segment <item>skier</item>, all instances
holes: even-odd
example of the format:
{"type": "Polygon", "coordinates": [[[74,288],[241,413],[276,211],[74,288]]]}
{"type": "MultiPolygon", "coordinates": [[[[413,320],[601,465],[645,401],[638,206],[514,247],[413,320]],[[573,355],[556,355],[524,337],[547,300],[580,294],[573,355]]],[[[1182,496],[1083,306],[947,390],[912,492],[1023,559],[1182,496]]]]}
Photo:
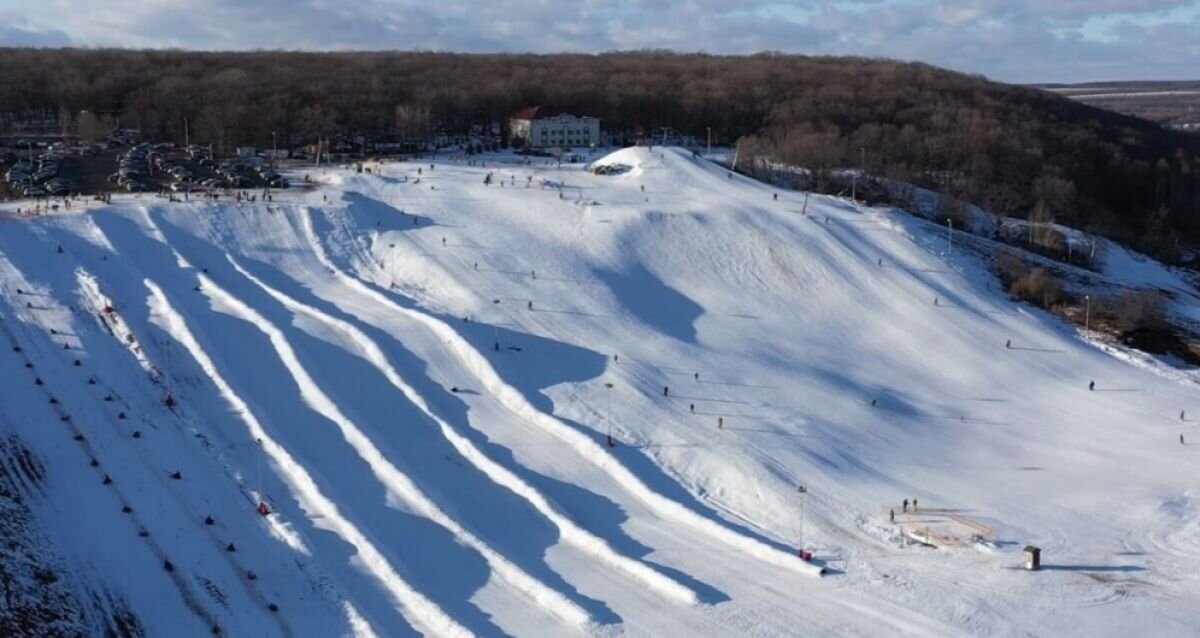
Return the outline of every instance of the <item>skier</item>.
{"type": "Polygon", "coordinates": [[[181,472],[177,470],[170,475],[172,479],[177,480],[181,480],[182,476],[181,472]]]}
{"type": "Polygon", "coordinates": [[[902,506],[902,511],[907,512],[908,510],[908,500],[904,499],[902,506]]]}
{"type": "Polygon", "coordinates": [[[531,311],[533,310],[533,304],[532,300],[531,300],[527,302],[527,309],[531,311]]]}
{"type": "Polygon", "coordinates": [[[773,199],[774,201],[778,201],[778,194],[776,193],[774,194],[773,195],[773,199]]]}
{"type": "Polygon", "coordinates": [[[1011,340],[1007,340],[1006,343],[1006,349],[1011,349],[1011,340]]]}
{"type": "Polygon", "coordinates": [[[1092,381],[1090,381],[1089,386],[1088,385],[1090,391],[1094,391],[1095,384],[1094,380],[1092,381]]]}
{"type": "Polygon", "coordinates": [[[478,271],[478,262],[474,262],[474,270],[478,271]]]}
{"type": "Polygon", "coordinates": [[[1180,434],[1180,444],[1182,445],[1186,445],[1185,443],[1184,436],[1183,434],[1180,434]]]}
{"type": "Polygon", "coordinates": [[[663,395],[664,397],[669,396],[669,388],[668,386],[664,386],[663,391],[663,395]]]}
{"type": "Polygon", "coordinates": [[[882,258],[879,258],[878,262],[878,266],[881,267],[883,266],[883,262],[882,258]]]}
{"type": "Polygon", "coordinates": [[[699,382],[699,373],[697,372],[695,373],[694,374],[694,380],[697,382],[699,382]]]}
{"type": "Polygon", "coordinates": [[[257,507],[257,511],[261,516],[266,516],[271,512],[268,506],[264,501],[260,501],[257,507]]]}
{"type": "Polygon", "coordinates": [[[873,407],[877,407],[877,398],[873,398],[871,401],[871,406],[873,407]]]}
{"type": "Polygon", "coordinates": [[[723,417],[718,417],[718,427],[719,429],[723,429],[723,417]]]}
{"type": "Polygon", "coordinates": [[[618,362],[619,358],[620,357],[616,354],[613,354],[613,362],[616,363],[618,362]]]}
{"type": "Polygon", "coordinates": [[[917,499],[914,498],[912,503],[913,505],[913,511],[916,512],[918,508],[918,503],[917,499]]]}
{"type": "Polygon", "coordinates": [[[689,409],[692,414],[694,414],[695,410],[694,411],[695,406],[694,403],[690,403],[692,404],[689,404],[689,409]]]}
{"type": "Polygon", "coordinates": [[[447,242],[445,237],[442,237],[441,241],[443,246],[446,246],[447,242]]]}
{"type": "Polygon", "coordinates": [[[937,298],[936,296],[934,300],[934,305],[937,306],[939,306],[940,305],[938,296],[937,298]]]}
{"type": "Polygon", "coordinates": [[[1185,420],[1185,411],[1181,410],[1180,415],[1180,420],[1183,421],[1185,420]]]}
{"type": "Polygon", "coordinates": [[[204,521],[205,525],[211,526],[215,524],[215,519],[210,515],[209,515],[205,517],[204,521]]]}
{"type": "Polygon", "coordinates": [[[889,512],[889,519],[891,523],[894,523],[895,521],[894,509],[890,509],[889,512]]]}

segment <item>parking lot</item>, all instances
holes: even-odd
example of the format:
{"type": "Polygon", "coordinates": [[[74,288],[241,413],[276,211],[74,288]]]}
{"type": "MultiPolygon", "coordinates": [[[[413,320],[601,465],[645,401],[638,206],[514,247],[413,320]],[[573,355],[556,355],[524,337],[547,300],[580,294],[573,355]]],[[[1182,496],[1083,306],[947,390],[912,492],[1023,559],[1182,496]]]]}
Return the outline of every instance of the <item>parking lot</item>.
{"type": "Polygon", "coordinates": [[[195,145],[186,148],[162,143],[137,142],[114,139],[95,144],[73,144],[43,140],[0,139],[0,200],[25,199],[50,199],[76,195],[90,196],[116,192],[142,192],[173,193],[182,195],[286,188],[290,186],[269,160],[260,157],[240,158],[213,158],[208,148],[195,145]]]}

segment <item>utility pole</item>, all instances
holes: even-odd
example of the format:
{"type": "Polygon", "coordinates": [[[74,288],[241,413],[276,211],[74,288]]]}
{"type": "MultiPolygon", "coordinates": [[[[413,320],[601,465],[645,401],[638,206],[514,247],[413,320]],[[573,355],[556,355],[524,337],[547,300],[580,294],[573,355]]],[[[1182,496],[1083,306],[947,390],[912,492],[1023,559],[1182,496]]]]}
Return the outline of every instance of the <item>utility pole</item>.
{"type": "Polygon", "coordinates": [[[272,131],[273,150],[272,157],[272,161],[271,166],[273,170],[276,168],[277,152],[277,136],[275,131],[272,131]]]}
{"type": "Polygon", "coordinates": [[[262,466],[263,442],[261,438],[257,438],[256,441],[257,446],[256,455],[257,487],[258,496],[260,501],[264,500],[262,482],[262,466]]]}
{"type": "Polygon", "coordinates": [[[707,156],[711,157],[712,133],[711,127],[706,127],[707,133],[707,156]]]}
{"type": "Polygon", "coordinates": [[[613,383],[604,383],[607,390],[607,413],[606,417],[607,427],[607,443],[610,448],[615,447],[615,443],[612,434],[611,405],[613,383]]]}
{"type": "Polygon", "coordinates": [[[190,147],[190,142],[189,125],[188,118],[185,116],[183,119],[184,126],[185,140],[185,148],[190,147]]]}
{"type": "Polygon", "coordinates": [[[856,190],[857,172],[852,172],[852,194],[851,198],[852,202],[857,203],[856,196],[856,190]]]}
{"type": "Polygon", "coordinates": [[[952,219],[948,217],[947,219],[948,241],[948,249],[947,254],[949,255],[952,251],[952,233],[953,229],[952,224],[952,219]]]}
{"type": "Polygon", "coordinates": [[[799,550],[803,551],[805,547],[804,540],[804,497],[808,491],[806,486],[798,486],[797,492],[800,496],[800,521],[799,544],[799,550]]]}
{"type": "MultiPolygon", "coordinates": [[[[497,352],[499,351],[498,330],[498,324],[493,322],[493,350],[497,352]]],[[[502,301],[499,299],[494,299],[492,304],[498,305],[502,301]]]]}
{"type": "Polygon", "coordinates": [[[1085,295],[1085,332],[1090,333],[1090,295],[1085,295]]]}

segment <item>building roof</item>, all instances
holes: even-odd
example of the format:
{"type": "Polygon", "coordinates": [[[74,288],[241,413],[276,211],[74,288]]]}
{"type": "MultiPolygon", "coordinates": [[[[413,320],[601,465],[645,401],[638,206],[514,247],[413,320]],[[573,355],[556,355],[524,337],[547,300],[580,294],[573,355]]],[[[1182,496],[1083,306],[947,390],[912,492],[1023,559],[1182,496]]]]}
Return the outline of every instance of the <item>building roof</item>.
{"type": "MultiPolygon", "coordinates": [[[[529,120],[545,119],[570,114],[560,109],[555,109],[539,106],[533,106],[522,109],[511,116],[512,119],[529,120]]],[[[579,116],[583,118],[589,116],[579,116]]]]}

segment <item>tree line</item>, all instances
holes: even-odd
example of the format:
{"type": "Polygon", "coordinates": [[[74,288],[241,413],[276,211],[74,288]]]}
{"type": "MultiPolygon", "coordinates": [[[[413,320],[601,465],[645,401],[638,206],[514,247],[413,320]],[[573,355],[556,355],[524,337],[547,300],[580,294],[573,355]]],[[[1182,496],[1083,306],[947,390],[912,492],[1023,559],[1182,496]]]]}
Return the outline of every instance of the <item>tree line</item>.
{"type": "Polygon", "coordinates": [[[238,145],[270,146],[273,131],[281,144],[297,145],[343,135],[427,137],[438,131],[456,133],[500,121],[523,106],[538,105],[601,118],[604,128],[631,142],[639,132],[665,127],[702,138],[711,130],[716,143],[737,144],[750,170],[766,161],[803,167],[806,188],[839,190],[847,168],[936,189],[1001,214],[1052,219],[1129,242],[1159,256],[1176,255],[1178,242],[1194,246],[1200,238],[1200,136],[1168,130],[1149,122],[1097,109],[1037,89],[1003,84],[926,65],[874,59],[767,54],[731,56],[644,51],[593,55],[471,54],[423,52],[194,52],[173,50],[0,49],[0,114],[33,112],[99,113],[141,130],[148,139],[183,141],[186,118],[191,140],[229,150],[238,145]]]}

